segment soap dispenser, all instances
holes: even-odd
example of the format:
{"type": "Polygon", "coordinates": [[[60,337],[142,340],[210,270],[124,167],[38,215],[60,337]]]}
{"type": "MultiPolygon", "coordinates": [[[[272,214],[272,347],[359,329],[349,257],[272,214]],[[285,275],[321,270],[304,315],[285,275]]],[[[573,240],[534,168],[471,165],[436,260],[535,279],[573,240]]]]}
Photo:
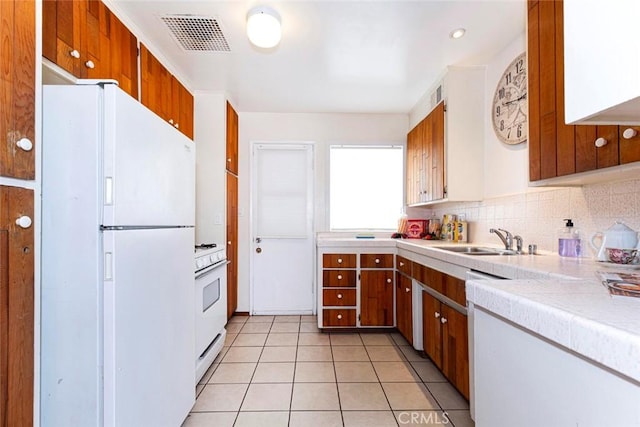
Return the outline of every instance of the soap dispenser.
{"type": "Polygon", "coordinates": [[[563,219],[566,221],[566,225],[558,231],[558,255],[565,257],[581,257],[581,239],[579,230],[574,225],[571,219],[563,219]]]}

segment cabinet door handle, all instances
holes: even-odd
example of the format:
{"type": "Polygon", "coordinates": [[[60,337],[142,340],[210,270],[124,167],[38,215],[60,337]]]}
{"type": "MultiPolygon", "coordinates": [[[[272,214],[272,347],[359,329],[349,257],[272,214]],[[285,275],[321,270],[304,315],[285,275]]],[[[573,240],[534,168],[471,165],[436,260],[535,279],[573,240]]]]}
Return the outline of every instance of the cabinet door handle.
{"type": "Polygon", "coordinates": [[[379,264],[380,263],[380,259],[378,258],[376,258],[375,261],[376,264],[379,264]]]}
{"type": "Polygon", "coordinates": [[[403,262],[399,262],[399,266],[401,267],[405,265],[404,264],[403,262]]]}
{"type": "Polygon", "coordinates": [[[447,323],[447,319],[443,317],[441,319],[440,317],[440,322],[443,324],[447,323]]]}
{"type": "Polygon", "coordinates": [[[70,56],[77,59],[78,58],[80,58],[80,54],[77,50],[73,49],[75,50],[71,50],[69,53],[70,56]]]}
{"type": "Polygon", "coordinates": [[[387,283],[392,283],[392,279],[391,278],[387,278],[387,283]]]}
{"type": "Polygon", "coordinates": [[[32,221],[30,217],[28,216],[20,216],[20,217],[16,219],[15,223],[20,227],[24,229],[28,228],[32,225],[32,221]]]}
{"type": "Polygon", "coordinates": [[[338,275],[337,278],[338,280],[342,280],[343,276],[342,275],[338,275]]]}
{"type": "Polygon", "coordinates": [[[33,144],[30,139],[26,138],[22,138],[16,142],[16,145],[24,151],[28,152],[32,150],[33,146],[33,144]]]}
{"type": "Polygon", "coordinates": [[[337,294],[337,298],[340,299],[344,298],[343,297],[343,295],[341,294],[337,294]]]}
{"type": "Polygon", "coordinates": [[[338,258],[337,262],[340,264],[344,261],[340,258],[338,258]]]}
{"type": "Polygon", "coordinates": [[[409,288],[405,288],[405,292],[408,293],[412,290],[409,288]]]}
{"type": "Polygon", "coordinates": [[[441,316],[439,312],[435,312],[434,314],[435,318],[440,318],[440,316],[441,316]]]}
{"type": "Polygon", "coordinates": [[[342,315],[340,314],[338,314],[337,317],[338,320],[341,320],[342,319],[342,315]]]}
{"type": "Polygon", "coordinates": [[[607,145],[608,141],[604,138],[602,137],[598,137],[595,142],[595,146],[598,148],[600,148],[606,145],[607,145]]]}
{"type": "Polygon", "coordinates": [[[230,158],[228,158],[227,161],[228,162],[230,163],[232,159],[230,158]]]}
{"type": "Polygon", "coordinates": [[[95,67],[95,65],[93,61],[90,60],[85,62],[85,66],[90,69],[94,69],[95,67]]]}
{"type": "Polygon", "coordinates": [[[173,119],[169,119],[168,122],[173,125],[174,124],[174,120],[173,119]]]}
{"type": "Polygon", "coordinates": [[[177,129],[179,129],[179,123],[177,123],[173,126],[177,129]]]}
{"type": "Polygon", "coordinates": [[[624,139],[631,139],[637,135],[638,133],[635,129],[629,128],[628,128],[624,130],[622,134],[624,139]]]}

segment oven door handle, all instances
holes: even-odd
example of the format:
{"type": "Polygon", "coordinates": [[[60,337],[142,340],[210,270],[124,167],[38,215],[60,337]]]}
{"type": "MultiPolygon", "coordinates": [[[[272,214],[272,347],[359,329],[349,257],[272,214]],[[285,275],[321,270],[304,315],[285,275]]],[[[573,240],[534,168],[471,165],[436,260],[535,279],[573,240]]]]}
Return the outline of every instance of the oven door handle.
{"type": "Polygon", "coordinates": [[[227,260],[222,262],[212,265],[201,271],[196,274],[195,279],[198,279],[206,275],[207,275],[217,269],[217,268],[225,266],[231,262],[227,260]]]}

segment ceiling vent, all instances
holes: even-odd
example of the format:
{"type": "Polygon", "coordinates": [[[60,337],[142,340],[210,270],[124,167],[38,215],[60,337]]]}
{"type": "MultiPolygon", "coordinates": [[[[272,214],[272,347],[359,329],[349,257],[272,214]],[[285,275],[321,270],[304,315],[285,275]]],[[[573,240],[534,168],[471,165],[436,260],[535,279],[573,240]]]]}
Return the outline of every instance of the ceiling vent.
{"type": "Polygon", "coordinates": [[[230,52],[230,48],[220,26],[219,21],[212,17],[191,15],[165,15],[160,17],[168,27],[173,37],[185,51],[216,52],[230,52]]]}

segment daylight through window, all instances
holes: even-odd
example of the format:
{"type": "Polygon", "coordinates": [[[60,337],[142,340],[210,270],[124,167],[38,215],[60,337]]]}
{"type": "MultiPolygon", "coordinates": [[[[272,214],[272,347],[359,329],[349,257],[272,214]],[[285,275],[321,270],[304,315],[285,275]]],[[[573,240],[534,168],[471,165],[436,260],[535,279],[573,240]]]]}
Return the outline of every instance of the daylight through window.
{"type": "Polygon", "coordinates": [[[395,230],[403,205],[403,146],[360,146],[336,145],[330,147],[330,230],[395,230]]]}

